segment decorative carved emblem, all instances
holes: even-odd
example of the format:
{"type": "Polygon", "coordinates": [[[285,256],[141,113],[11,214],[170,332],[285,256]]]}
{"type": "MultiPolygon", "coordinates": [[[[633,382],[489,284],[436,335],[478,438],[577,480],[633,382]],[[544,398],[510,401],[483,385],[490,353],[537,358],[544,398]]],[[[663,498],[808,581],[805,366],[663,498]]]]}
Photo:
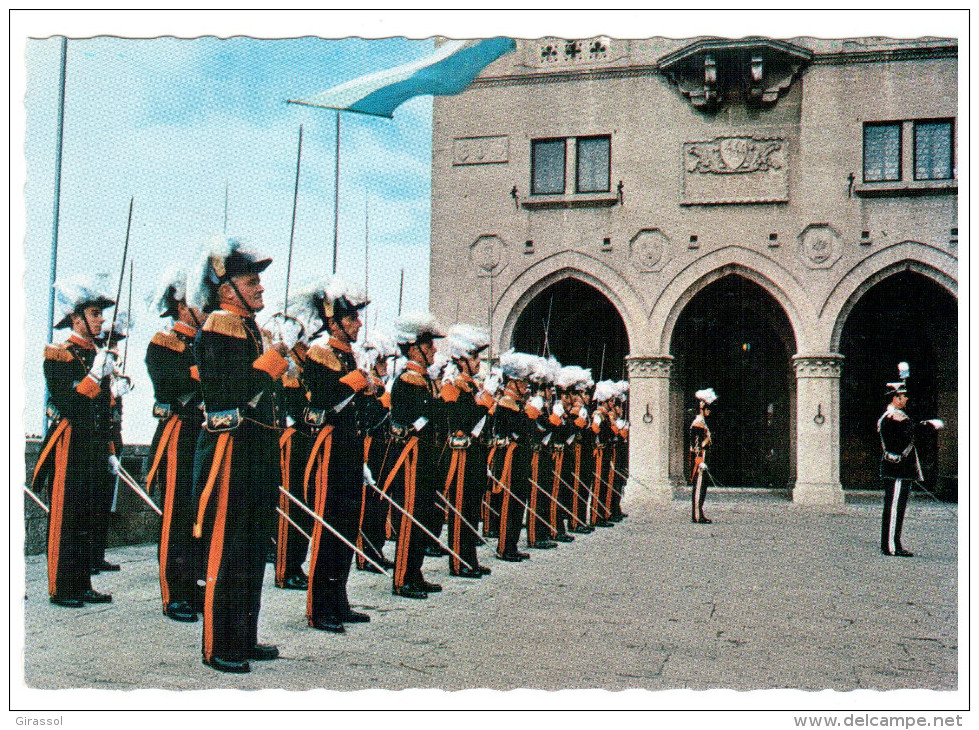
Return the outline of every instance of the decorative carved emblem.
{"type": "Polygon", "coordinates": [[[668,245],[671,240],[658,228],[640,230],[630,241],[630,258],[639,271],[646,272],[653,272],[660,271],[670,258],[668,245]]]}
{"type": "Polygon", "coordinates": [[[811,269],[827,269],[832,267],[840,257],[842,245],[840,236],[829,224],[811,224],[799,235],[800,247],[800,254],[805,264],[811,269]]]}
{"type": "Polygon", "coordinates": [[[508,261],[508,249],[506,243],[498,236],[493,234],[479,236],[470,246],[469,253],[470,261],[477,269],[478,277],[496,277],[505,267],[508,261]]]}
{"type": "Polygon", "coordinates": [[[533,67],[574,67],[614,61],[628,56],[629,48],[628,41],[603,37],[588,39],[568,39],[548,38],[540,39],[534,44],[528,44],[529,50],[524,53],[523,65],[533,67]]]}
{"type": "Polygon", "coordinates": [[[788,168],[786,154],[786,140],[778,138],[730,137],[718,137],[708,141],[692,141],[683,144],[684,188],[683,204],[713,204],[783,202],[788,201],[788,168]]]}
{"type": "Polygon", "coordinates": [[[756,139],[750,138],[718,138],[708,142],[692,142],[684,145],[686,171],[691,172],[713,174],[748,173],[773,169],[777,170],[783,167],[782,152],[784,141],[779,139],[756,139]]]}
{"type": "Polygon", "coordinates": [[[453,165],[473,165],[503,163],[508,162],[508,136],[458,138],[454,140],[453,153],[453,165]]]}
{"type": "Polygon", "coordinates": [[[797,378],[837,378],[841,376],[842,365],[844,357],[838,354],[828,354],[812,356],[794,356],[792,361],[795,372],[797,378]]]}
{"type": "Polygon", "coordinates": [[[671,356],[656,356],[650,357],[635,356],[626,358],[626,363],[628,374],[630,379],[637,378],[669,378],[671,369],[674,358],[671,356]]]}

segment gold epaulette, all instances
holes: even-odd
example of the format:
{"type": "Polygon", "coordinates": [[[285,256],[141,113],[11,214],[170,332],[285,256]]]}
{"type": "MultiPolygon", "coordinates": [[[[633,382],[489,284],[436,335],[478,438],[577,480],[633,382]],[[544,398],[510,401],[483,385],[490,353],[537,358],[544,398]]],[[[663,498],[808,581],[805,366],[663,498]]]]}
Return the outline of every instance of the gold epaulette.
{"type": "Polygon", "coordinates": [[[282,377],[282,383],[283,387],[288,388],[297,388],[301,387],[301,383],[299,379],[286,373],[282,377]]]}
{"type": "Polygon", "coordinates": [[[68,362],[72,361],[74,357],[69,349],[63,345],[49,344],[45,346],[44,353],[44,359],[53,361],[68,362]]]}
{"type": "Polygon", "coordinates": [[[240,317],[230,312],[222,310],[216,310],[209,315],[203,327],[203,331],[210,332],[215,332],[219,334],[241,339],[247,338],[247,331],[240,317]]]}
{"type": "Polygon", "coordinates": [[[402,373],[399,379],[408,384],[416,386],[427,387],[429,382],[420,374],[409,370],[402,373]]]}
{"type": "Polygon", "coordinates": [[[342,364],[337,356],[331,348],[318,345],[312,345],[307,354],[307,359],[317,363],[335,371],[340,371],[342,368],[342,364]]]}
{"type": "Polygon", "coordinates": [[[514,399],[508,395],[504,395],[503,397],[498,400],[498,405],[513,411],[520,411],[520,407],[514,399]]]}
{"type": "Polygon", "coordinates": [[[160,331],[155,334],[151,340],[151,344],[159,346],[178,352],[183,352],[186,348],[185,343],[172,333],[164,331],[160,331]]]}

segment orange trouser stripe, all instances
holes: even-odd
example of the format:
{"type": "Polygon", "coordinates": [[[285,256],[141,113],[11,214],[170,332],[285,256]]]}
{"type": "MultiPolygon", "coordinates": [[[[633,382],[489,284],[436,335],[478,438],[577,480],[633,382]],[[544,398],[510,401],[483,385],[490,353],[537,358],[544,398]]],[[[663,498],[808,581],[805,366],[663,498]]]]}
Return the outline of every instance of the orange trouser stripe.
{"type": "MultiPolygon", "coordinates": [[[[404,467],[404,502],[403,507],[406,513],[401,516],[399,534],[396,550],[395,570],[393,580],[394,588],[400,588],[404,586],[408,564],[408,559],[413,522],[407,515],[414,516],[415,488],[417,469],[418,441],[416,436],[410,439],[396,465],[394,474],[402,463],[404,467]]],[[[392,480],[390,474],[385,486],[385,491],[392,480]]]]}
{"type": "Polygon", "coordinates": [[[513,453],[518,443],[513,442],[508,445],[505,453],[504,460],[500,475],[499,482],[494,491],[503,491],[502,503],[500,515],[499,535],[498,540],[498,555],[503,555],[505,548],[505,544],[507,536],[507,518],[510,505],[510,498],[513,487],[512,483],[512,465],[513,453]],[[500,484],[505,485],[508,489],[504,490],[500,484]]]}
{"type": "Polygon", "coordinates": [[[70,430],[70,423],[66,420],[62,420],[57,426],[55,430],[41,454],[35,466],[32,481],[32,488],[46,460],[52,449],[58,442],[66,429],[70,430]]]}
{"type": "Polygon", "coordinates": [[[169,453],[168,449],[170,442],[175,436],[175,431],[179,432],[180,424],[180,419],[174,414],[168,421],[163,430],[152,465],[148,473],[146,481],[146,490],[149,494],[151,490],[153,481],[156,475],[164,453],[168,453],[168,465],[169,463],[169,453]]]}
{"type": "MultiPolygon", "coordinates": [[[[218,502],[209,550],[204,607],[204,656],[209,662],[213,657],[214,629],[214,595],[216,583],[222,560],[230,486],[231,460],[233,441],[228,433],[222,433],[226,438],[226,448],[222,449],[222,462],[218,502]]],[[[219,456],[216,451],[215,460],[219,456]]]]}
{"type": "Polygon", "coordinates": [[[611,507],[615,472],[614,468],[616,455],[615,450],[616,447],[613,444],[608,466],[608,475],[606,496],[605,507],[607,515],[611,517],[611,507]]]}
{"type": "MultiPolygon", "coordinates": [[[[461,538],[460,532],[462,525],[460,515],[462,511],[466,459],[467,453],[464,449],[453,449],[446,484],[446,498],[453,502],[458,513],[453,513],[451,538],[452,548],[455,553],[459,553],[461,546],[460,542],[461,538]],[[454,498],[450,493],[450,488],[454,477],[455,479],[455,491],[454,498]]],[[[457,573],[461,568],[461,562],[454,556],[450,556],[450,568],[457,573]]]]}
{"type": "MultiPolygon", "coordinates": [[[[530,487],[530,494],[529,507],[532,512],[527,515],[528,527],[528,544],[534,544],[537,542],[537,518],[533,517],[533,513],[539,513],[537,506],[539,490],[531,482],[530,487]]],[[[538,477],[539,471],[540,451],[534,451],[531,460],[531,478],[534,483],[539,483],[538,477]]]]}
{"type": "MultiPolygon", "coordinates": [[[[331,455],[332,435],[333,426],[329,425],[324,427],[318,436],[306,468],[307,481],[306,490],[308,495],[308,476],[311,470],[315,468],[315,478],[314,493],[315,497],[314,512],[322,518],[326,520],[326,502],[328,486],[328,469],[331,455]]],[[[309,574],[307,597],[307,618],[310,623],[313,619],[313,596],[314,576],[317,566],[320,545],[324,528],[318,520],[314,520],[313,530],[310,543],[309,574]]]]}
{"type": "Polygon", "coordinates": [[[590,520],[591,524],[596,524],[598,517],[598,510],[601,494],[601,476],[604,451],[604,447],[599,446],[595,448],[594,452],[595,460],[595,467],[590,520]]]}
{"type": "Polygon", "coordinates": [[[557,535],[558,514],[557,513],[560,487],[560,474],[562,474],[564,450],[553,452],[553,470],[554,474],[552,482],[552,490],[551,495],[553,499],[550,506],[551,530],[552,537],[557,535]]]}
{"type": "Polygon", "coordinates": [[[197,517],[193,529],[193,536],[199,538],[203,536],[203,520],[218,473],[226,463],[230,470],[230,458],[231,436],[230,432],[224,432],[218,435],[208,479],[199,500],[197,517]]]}
{"type": "Polygon", "coordinates": [[[69,449],[72,429],[67,421],[62,421],[49,441],[46,451],[42,458],[46,457],[53,444],[57,443],[54,468],[51,485],[50,525],[48,539],[48,561],[49,595],[53,596],[57,594],[57,580],[64,506],[64,493],[69,449]]]}
{"type": "MultiPolygon", "coordinates": [[[[275,579],[277,584],[281,586],[285,578],[287,551],[290,524],[283,515],[279,515],[276,544],[275,579]]],[[[282,486],[286,491],[291,491],[291,482],[290,477],[291,465],[292,438],[295,433],[295,428],[287,428],[279,438],[280,458],[280,467],[282,486]]],[[[290,514],[291,500],[279,491],[279,507],[286,516],[290,514]]]]}
{"type": "MultiPolygon", "coordinates": [[[[163,514],[161,530],[159,564],[159,571],[161,590],[161,595],[164,608],[170,601],[170,593],[167,575],[169,541],[175,497],[178,449],[181,422],[175,415],[172,422],[167,424],[161,437],[161,446],[166,439],[167,468],[163,514]]],[[[160,461],[161,448],[158,448],[158,455],[154,464],[154,470],[160,461]]],[[[147,479],[147,492],[150,488],[150,477],[147,479]]]]}
{"type": "Polygon", "coordinates": [[[579,443],[575,443],[575,452],[574,467],[572,483],[572,511],[576,517],[580,517],[579,511],[580,501],[579,495],[580,493],[580,477],[581,465],[582,445],[579,443]]]}

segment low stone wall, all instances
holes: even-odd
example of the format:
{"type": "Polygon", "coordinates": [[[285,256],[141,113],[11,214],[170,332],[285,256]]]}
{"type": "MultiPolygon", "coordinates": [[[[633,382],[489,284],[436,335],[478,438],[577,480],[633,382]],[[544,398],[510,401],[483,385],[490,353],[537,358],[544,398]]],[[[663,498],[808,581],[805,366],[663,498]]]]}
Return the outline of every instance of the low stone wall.
{"type": "MultiPolygon", "coordinates": [[[[111,514],[107,546],[112,547],[153,542],[159,538],[160,518],[129,488],[120,481],[115,512],[111,514]]],[[[46,550],[47,530],[47,514],[29,497],[25,494],[25,555],[43,554],[46,550]]],[[[148,469],[149,445],[125,445],[121,459],[124,468],[145,488],[145,476],[148,469]]],[[[40,452],[40,439],[28,438],[25,451],[26,473],[26,484],[30,485],[30,480],[40,452]]],[[[45,491],[39,495],[48,503],[49,496],[45,491]]]]}

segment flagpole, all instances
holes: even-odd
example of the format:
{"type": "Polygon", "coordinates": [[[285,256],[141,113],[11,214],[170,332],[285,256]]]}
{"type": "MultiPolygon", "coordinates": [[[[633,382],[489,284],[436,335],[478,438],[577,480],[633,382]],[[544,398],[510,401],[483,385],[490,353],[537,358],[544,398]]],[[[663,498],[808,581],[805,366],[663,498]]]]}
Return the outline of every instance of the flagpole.
{"type": "MultiPolygon", "coordinates": [[[[52,237],[50,268],[50,278],[46,342],[51,342],[53,338],[54,308],[54,289],[57,273],[57,258],[60,211],[60,198],[62,167],[63,137],[66,79],[67,49],[67,37],[62,35],[60,47],[60,71],[58,101],[58,117],[56,137],[57,141],[56,148],[52,237]]],[[[46,425],[46,415],[47,387],[42,405],[42,424],[46,425]]]]}
{"type": "Polygon", "coordinates": [[[284,308],[284,314],[288,315],[289,289],[290,280],[296,217],[298,204],[298,193],[300,178],[301,158],[302,148],[303,126],[300,124],[299,131],[295,183],[289,246],[287,260],[287,265],[284,308]]]}
{"type": "Polygon", "coordinates": [[[399,291],[398,310],[398,315],[400,318],[402,311],[403,292],[404,276],[404,267],[402,267],[401,272],[399,291]]]}
{"type": "MultiPolygon", "coordinates": [[[[365,283],[364,292],[365,298],[369,301],[369,199],[365,190],[365,283]]],[[[365,307],[364,314],[364,325],[368,322],[366,313],[367,307],[365,307]]]]}
{"type": "Polygon", "coordinates": [[[334,203],[334,223],[333,260],[332,273],[336,274],[337,269],[338,251],[338,228],[339,196],[340,148],[341,120],[341,112],[337,109],[336,120],[336,137],[335,160],[335,180],[334,203]]]}
{"type": "Polygon", "coordinates": [[[228,212],[229,192],[229,184],[226,180],[226,185],[224,201],[224,212],[223,231],[224,235],[227,235],[228,212]]]}

